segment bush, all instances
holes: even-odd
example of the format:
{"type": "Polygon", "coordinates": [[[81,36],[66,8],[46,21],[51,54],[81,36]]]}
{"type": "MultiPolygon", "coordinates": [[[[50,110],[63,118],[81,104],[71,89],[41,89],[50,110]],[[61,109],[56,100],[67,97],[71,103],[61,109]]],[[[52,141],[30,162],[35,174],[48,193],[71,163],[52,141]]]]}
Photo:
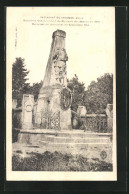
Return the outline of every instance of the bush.
{"type": "Polygon", "coordinates": [[[107,163],[104,161],[100,161],[98,158],[97,160],[92,162],[88,162],[88,159],[80,155],[76,155],[76,157],[70,154],[63,154],[59,152],[56,151],[53,153],[47,151],[42,154],[36,153],[30,152],[32,153],[26,153],[30,155],[29,157],[23,158],[19,155],[14,155],[12,158],[12,170],[15,171],[112,171],[112,165],[111,163],[107,163]]]}

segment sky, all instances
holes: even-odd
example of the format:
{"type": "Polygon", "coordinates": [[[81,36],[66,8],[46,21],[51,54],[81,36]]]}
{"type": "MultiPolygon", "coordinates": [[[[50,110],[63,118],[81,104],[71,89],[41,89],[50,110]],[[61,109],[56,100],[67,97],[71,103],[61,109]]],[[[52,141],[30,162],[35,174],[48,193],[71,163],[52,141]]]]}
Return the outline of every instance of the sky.
{"type": "Polygon", "coordinates": [[[66,31],[66,51],[68,56],[67,67],[67,78],[70,79],[76,74],[81,82],[84,82],[86,87],[92,82],[90,81],[96,81],[97,78],[107,73],[115,73],[115,7],[72,7],[71,8],[65,7],[24,7],[8,7],[7,10],[6,32],[7,40],[6,50],[7,54],[7,65],[12,65],[16,57],[21,57],[25,59],[26,68],[30,71],[28,76],[30,84],[43,80],[48,59],[52,40],[52,33],[58,29],[66,31]],[[82,24],[81,21],[83,21],[83,25],[67,25],[72,20],[65,17],[74,17],[71,22],[75,21],[78,24],[82,24]],[[56,17],[64,17],[63,22],[60,22],[56,17]],[[50,17],[47,20],[46,17],[50,17]]]}

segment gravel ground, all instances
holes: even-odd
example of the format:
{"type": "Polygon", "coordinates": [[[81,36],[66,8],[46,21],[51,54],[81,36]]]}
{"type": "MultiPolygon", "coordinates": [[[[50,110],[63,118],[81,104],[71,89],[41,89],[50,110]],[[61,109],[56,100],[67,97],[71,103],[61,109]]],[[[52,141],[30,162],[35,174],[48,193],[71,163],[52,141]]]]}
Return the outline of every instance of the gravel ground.
{"type": "Polygon", "coordinates": [[[102,144],[101,148],[99,148],[94,145],[85,148],[75,149],[74,148],[68,149],[64,149],[62,150],[59,146],[58,148],[52,147],[48,149],[47,145],[42,147],[23,144],[15,143],[13,143],[13,170],[16,171],[28,171],[34,170],[45,171],[112,171],[111,148],[104,147],[102,144]]]}

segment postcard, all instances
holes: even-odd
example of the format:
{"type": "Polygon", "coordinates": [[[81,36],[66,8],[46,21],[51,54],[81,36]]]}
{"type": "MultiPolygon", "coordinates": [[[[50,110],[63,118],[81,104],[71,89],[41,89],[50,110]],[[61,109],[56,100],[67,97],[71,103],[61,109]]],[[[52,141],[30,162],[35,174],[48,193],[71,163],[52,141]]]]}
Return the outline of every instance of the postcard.
{"type": "Polygon", "coordinates": [[[6,7],[6,180],[11,181],[73,181],[117,181],[117,153],[116,146],[117,142],[116,129],[116,75],[115,46],[115,7],[6,7]]]}

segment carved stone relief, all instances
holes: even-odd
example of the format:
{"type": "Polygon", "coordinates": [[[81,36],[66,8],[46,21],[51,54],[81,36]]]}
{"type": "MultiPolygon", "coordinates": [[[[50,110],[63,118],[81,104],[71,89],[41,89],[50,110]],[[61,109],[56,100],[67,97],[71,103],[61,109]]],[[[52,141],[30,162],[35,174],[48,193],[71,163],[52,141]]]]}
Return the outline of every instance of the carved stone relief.
{"type": "Polygon", "coordinates": [[[55,54],[53,56],[53,61],[55,73],[56,81],[59,83],[64,84],[64,80],[66,77],[66,62],[68,59],[68,57],[65,49],[63,48],[56,48],[55,54]]]}
{"type": "Polygon", "coordinates": [[[70,108],[71,102],[71,94],[69,90],[65,88],[64,89],[63,88],[61,92],[60,105],[62,110],[66,110],[70,108]]]}

